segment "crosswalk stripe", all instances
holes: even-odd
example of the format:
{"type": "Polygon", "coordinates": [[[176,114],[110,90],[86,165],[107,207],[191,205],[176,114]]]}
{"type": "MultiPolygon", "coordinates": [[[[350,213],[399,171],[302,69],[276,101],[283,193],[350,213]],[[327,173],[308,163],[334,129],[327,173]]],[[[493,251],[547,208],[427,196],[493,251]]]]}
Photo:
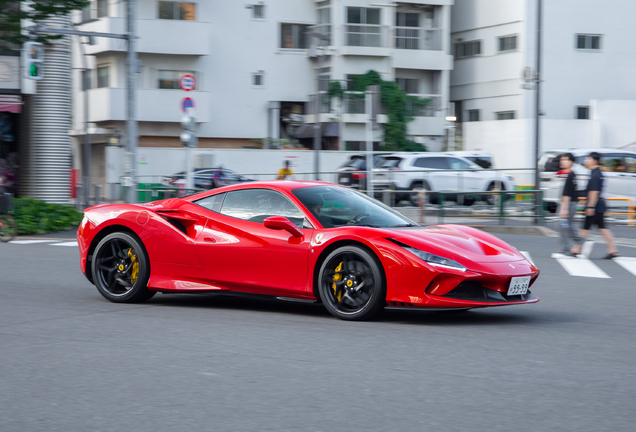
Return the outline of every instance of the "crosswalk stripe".
{"type": "Polygon", "coordinates": [[[73,241],[71,242],[53,243],[49,245],[53,246],[61,246],[72,247],[76,247],[78,246],[78,242],[77,241],[73,241]]]}
{"type": "Polygon", "coordinates": [[[48,243],[56,241],[57,240],[13,240],[8,243],[15,244],[19,244],[24,245],[31,244],[44,243],[48,243]]]}
{"type": "Polygon", "coordinates": [[[636,275],[636,258],[630,257],[618,257],[613,259],[614,263],[615,262],[628,271],[634,275],[636,275]]]}
{"type": "Polygon", "coordinates": [[[570,275],[574,276],[596,278],[611,278],[590,260],[582,256],[574,257],[570,257],[562,254],[554,253],[551,257],[556,259],[559,263],[570,275]]]}
{"type": "Polygon", "coordinates": [[[533,261],[529,252],[525,251],[520,251],[520,252],[528,261],[534,265],[535,265],[533,261]]]}

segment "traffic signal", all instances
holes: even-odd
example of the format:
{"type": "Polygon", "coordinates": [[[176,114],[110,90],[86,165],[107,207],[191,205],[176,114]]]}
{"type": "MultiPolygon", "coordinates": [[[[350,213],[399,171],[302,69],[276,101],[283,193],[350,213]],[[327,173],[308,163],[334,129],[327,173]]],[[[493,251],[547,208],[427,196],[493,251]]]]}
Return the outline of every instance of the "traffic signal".
{"type": "Polygon", "coordinates": [[[29,41],[23,44],[23,63],[25,74],[25,78],[35,80],[43,80],[44,48],[42,43],[29,41]]]}
{"type": "Polygon", "coordinates": [[[198,147],[198,138],[196,132],[196,121],[195,117],[189,114],[184,114],[181,118],[181,125],[183,130],[180,136],[181,141],[185,147],[198,147]]]}

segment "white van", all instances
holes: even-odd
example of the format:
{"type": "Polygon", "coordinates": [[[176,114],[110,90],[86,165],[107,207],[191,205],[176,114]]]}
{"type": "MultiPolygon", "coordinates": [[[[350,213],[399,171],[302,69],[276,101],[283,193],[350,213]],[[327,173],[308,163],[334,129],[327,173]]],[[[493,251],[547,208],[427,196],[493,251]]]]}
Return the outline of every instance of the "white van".
{"type": "MultiPolygon", "coordinates": [[[[591,152],[597,152],[601,155],[600,164],[605,179],[604,186],[604,196],[608,198],[629,198],[636,201],[636,153],[615,149],[602,148],[604,149],[586,149],[552,150],[543,153],[539,161],[540,179],[540,187],[544,192],[544,199],[550,212],[555,212],[561,199],[562,191],[566,176],[556,174],[560,170],[559,159],[560,154],[568,152],[572,153],[576,160],[573,169],[577,176],[577,189],[581,191],[585,190],[589,176],[590,170],[583,166],[584,160],[591,152]]],[[[614,204],[610,201],[608,207],[626,206],[624,202],[618,202],[614,204]]]]}

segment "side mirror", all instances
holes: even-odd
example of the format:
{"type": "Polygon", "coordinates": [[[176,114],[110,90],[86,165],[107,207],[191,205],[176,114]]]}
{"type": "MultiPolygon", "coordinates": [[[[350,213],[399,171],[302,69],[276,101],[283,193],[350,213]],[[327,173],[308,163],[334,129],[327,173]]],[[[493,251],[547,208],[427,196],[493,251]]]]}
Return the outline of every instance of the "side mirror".
{"type": "Polygon", "coordinates": [[[273,216],[265,219],[264,222],[264,226],[267,228],[277,230],[285,230],[295,237],[299,238],[304,236],[304,233],[294,224],[286,218],[281,216],[273,216]]]}

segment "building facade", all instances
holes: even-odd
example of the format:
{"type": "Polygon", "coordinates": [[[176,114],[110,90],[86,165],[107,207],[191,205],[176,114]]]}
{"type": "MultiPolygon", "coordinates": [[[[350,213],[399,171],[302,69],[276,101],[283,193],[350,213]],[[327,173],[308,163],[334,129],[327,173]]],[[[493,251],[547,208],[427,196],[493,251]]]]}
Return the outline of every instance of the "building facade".
{"type": "MultiPolygon", "coordinates": [[[[599,3],[592,0],[564,0],[556,2],[544,0],[542,25],[541,150],[577,147],[624,147],[636,141],[636,129],[629,119],[636,114],[636,86],[632,77],[636,66],[636,47],[630,42],[631,26],[630,17],[636,15],[636,2],[629,0],[612,0],[606,4],[603,13],[599,13],[599,3]]],[[[533,167],[535,100],[534,86],[522,78],[532,78],[536,65],[537,31],[537,0],[457,0],[452,11],[452,41],[455,60],[451,78],[451,100],[455,102],[458,120],[462,123],[464,148],[492,151],[499,166],[533,167]]]]}
{"type": "MultiPolygon", "coordinates": [[[[437,0],[379,3],[367,0],[271,0],[249,3],[216,0],[176,2],[172,1],[138,0],[138,111],[140,148],[179,147],[180,121],[183,98],[188,97],[194,102],[200,148],[274,148],[294,144],[310,148],[312,135],[303,124],[316,121],[311,102],[320,90],[323,99],[331,81],[338,81],[346,91],[354,76],[375,70],[386,80],[396,80],[407,92],[431,100],[424,109],[412,110],[416,120],[409,123],[408,133],[411,138],[434,149],[441,148],[445,133],[444,117],[449,98],[449,84],[452,59],[450,52],[450,10],[453,0],[437,0]],[[186,74],[195,76],[196,90],[185,92],[179,88],[179,78],[186,74]]],[[[93,157],[93,177],[102,183],[108,166],[103,164],[110,136],[121,136],[125,141],[126,99],[126,44],[122,40],[98,38],[91,44],[81,44],[89,65],[88,114],[93,157]]],[[[365,139],[365,108],[359,97],[345,92],[342,102],[320,108],[324,149],[357,150],[365,139]],[[354,102],[344,104],[348,97],[354,102]]],[[[125,2],[94,0],[90,8],[74,17],[79,29],[98,32],[124,33],[126,29],[125,2]]],[[[82,89],[82,50],[75,49],[74,107],[75,111],[73,130],[77,151],[84,135],[84,95],[82,89]]],[[[381,132],[373,140],[382,141],[381,132]]]]}

